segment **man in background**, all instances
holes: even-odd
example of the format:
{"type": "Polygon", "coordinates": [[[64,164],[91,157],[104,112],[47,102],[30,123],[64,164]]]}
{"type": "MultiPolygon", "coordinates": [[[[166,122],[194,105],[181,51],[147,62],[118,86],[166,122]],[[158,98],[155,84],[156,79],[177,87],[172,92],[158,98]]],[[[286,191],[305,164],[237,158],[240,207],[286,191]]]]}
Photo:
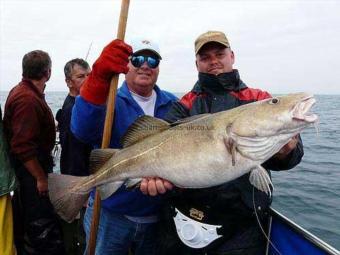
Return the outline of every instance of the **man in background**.
{"type": "Polygon", "coordinates": [[[10,92],[6,101],[4,119],[4,130],[10,146],[10,155],[13,166],[20,185],[18,190],[14,194],[15,215],[14,222],[16,224],[22,221],[22,228],[23,236],[16,238],[16,246],[19,254],[64,254],[64,249],[60,224],[48,197],[48,191],[47,174],[52,172],[53,168],[53,160],[51,155],[55,141],[55,125],[52,112],[45,100],[44,90],[51,75],[51,60],[47,52],[36,50],[28,53],[23,57],[22,64],[22,80],[10,92]]]}
{"type": "MultiPolygon", "coordinates": [[[[79,95],[81,86],[91,70],[89,65],[84,59],[76,58],[67,62],[64,68],[65,79],[69,92],[63,104],[62,109],[58,110],[56,117],[58,123],[59,137],[61,146],[60,169],[61,173],[64,174],[78,176],[85,176],[89,175],[89,158],[92,147],[88,144],[86,144],[77,139],[71,132],[70,125],[72,109],[75,102],[75,98],[79,95]]],[[[85,247],[85,234],[83,228],[83,218],[86,208],[84,207],[80,213],[80,218],[76,219],[72,223],[62,222],[65,246],[68,254],[83,254],[85,247]]]]}
{"type": "Polygon", "coordinates": [[[77,139],[71,132],[70,127],[71,115],[76,96],[79,95],[81,86],[91,70],[89,64],[83,59],[76,58],[67,62],[64,68],[65,79],[69,92],[63,104],[62,109],[58,110],[56,117],[58,124],[59,136],[61,147],[60,170],[62,174],[65,174],[79,176],[85,176],[89,175],[88,167],[89,161],[89,157],[91,150],[91,146],[85,144],[77,139]]]}

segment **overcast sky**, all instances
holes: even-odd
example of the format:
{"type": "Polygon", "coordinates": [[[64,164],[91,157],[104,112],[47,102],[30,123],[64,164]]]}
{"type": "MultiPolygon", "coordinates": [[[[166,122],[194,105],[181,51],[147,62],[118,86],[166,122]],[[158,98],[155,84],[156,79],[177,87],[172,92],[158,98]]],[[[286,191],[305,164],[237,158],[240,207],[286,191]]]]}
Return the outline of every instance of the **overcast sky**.
{"type": "MultiPolygon", "coordinates": [[[[244,1],[152,0],[130,0],[130,5],[126,36],[127,43],[134,37],[143,37],[157,41],[160,46],[163,59],[160,66],[160,75],[157,83],[164,89],[174,92],[185,92],[191,89],[197,78],[193,44],[198,35],[208,30],[223,30],[229,39],[236,58],[235,68],[239,69],[242,80],[249,86],[266,90],[272,93],[283,93],[306,91],[318,94],[340,94],[340,1],[244,1]]],[[[116,37],[121,0],[72,0],[64,1],[40,0],[21,1],[9,0],[0,0],[0,54],[0,90],[8,90],[21,79],[21,63],[23,55],[29,51],[39,49],[49,52],[53,63],[51,80],[47,83],[47,91],[63,91],[67,90],[64,80],[63,67],[68,60],[78,57],[85,57],[91,43],[92,47],[88,58],[89,64],[93,63],[105,45],[116,37]]]]}

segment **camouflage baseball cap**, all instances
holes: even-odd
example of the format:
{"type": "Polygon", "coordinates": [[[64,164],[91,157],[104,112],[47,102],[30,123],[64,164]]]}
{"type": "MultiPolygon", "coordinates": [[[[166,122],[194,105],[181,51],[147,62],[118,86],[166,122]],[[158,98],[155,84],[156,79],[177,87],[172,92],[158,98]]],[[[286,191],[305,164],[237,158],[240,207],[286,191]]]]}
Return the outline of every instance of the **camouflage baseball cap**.
{"type": "Polygon", "coordinates": [[[199,36],[195,41],[195,54],[198,54],[199,50],[206,44],[210,42],[215,42],[223,45],[228,48],[230,48],[230,45],[228,40],[224,33],[219,31],[207,31],[199,36]]]}

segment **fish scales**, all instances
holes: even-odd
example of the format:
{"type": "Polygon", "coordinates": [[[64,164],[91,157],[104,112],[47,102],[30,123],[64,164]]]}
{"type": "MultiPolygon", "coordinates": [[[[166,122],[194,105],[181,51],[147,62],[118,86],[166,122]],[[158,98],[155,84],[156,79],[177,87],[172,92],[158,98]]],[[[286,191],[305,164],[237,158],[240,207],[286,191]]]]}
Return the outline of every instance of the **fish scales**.
{"type": "Polygon", "coordinates": [[[260,101],[235,108],[231,110],[197,116],[180,121],[178,125],[171,126],[163,121],[147,116],[138,119],[127,135],[128,142],[126,147],[120,150],[98,150],[92,154],[98,156],[96,160],[103,163],[97,172],[87,177],[74,177],[51,174],[49,178],[49,187],[51,200],[57,211],[66,221],[71,221],[79,210],[79,204],[87,199],[89,193],[93,187],[97,187],[102,197],[105,198],[112,194],[124,183],[144,177],[158,177],[168,180],[178,187],[189,188],[204,188],[218,185],[235,179],[250,171],[250,183],[260,190],[271,194],[271,181],[266,170],[260,165],[278,152],[290,139],[311,124],[315,123],[319,119],[316,115],[308,112],[315,102],[313,96],[306,93],[298,93],[260,101]],[[71,201],[79,201],[72,205],[71,201]],[[156,127],[155,132],[151,129],[156,127]]]}

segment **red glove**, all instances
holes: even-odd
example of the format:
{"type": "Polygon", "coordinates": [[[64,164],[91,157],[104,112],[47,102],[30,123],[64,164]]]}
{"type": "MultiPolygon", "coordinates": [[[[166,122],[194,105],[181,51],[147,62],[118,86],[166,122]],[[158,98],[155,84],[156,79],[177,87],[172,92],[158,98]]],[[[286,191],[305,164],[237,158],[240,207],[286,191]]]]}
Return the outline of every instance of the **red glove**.
{"type": "Polygon", "coordinates": [[[92,67],[92,71],[84,82],[82,86],[80,91],[80,95],[87,101],[91,103],[99,105],[105,103],[109,89],[111,79],[114,74],[127,73],[129,69],[128,69],[127,65],[129,61],[128,57],[132,54],[132,48],[121,40],[116,39],[106,46],[99,57],[95,62],[92,67]]]}

